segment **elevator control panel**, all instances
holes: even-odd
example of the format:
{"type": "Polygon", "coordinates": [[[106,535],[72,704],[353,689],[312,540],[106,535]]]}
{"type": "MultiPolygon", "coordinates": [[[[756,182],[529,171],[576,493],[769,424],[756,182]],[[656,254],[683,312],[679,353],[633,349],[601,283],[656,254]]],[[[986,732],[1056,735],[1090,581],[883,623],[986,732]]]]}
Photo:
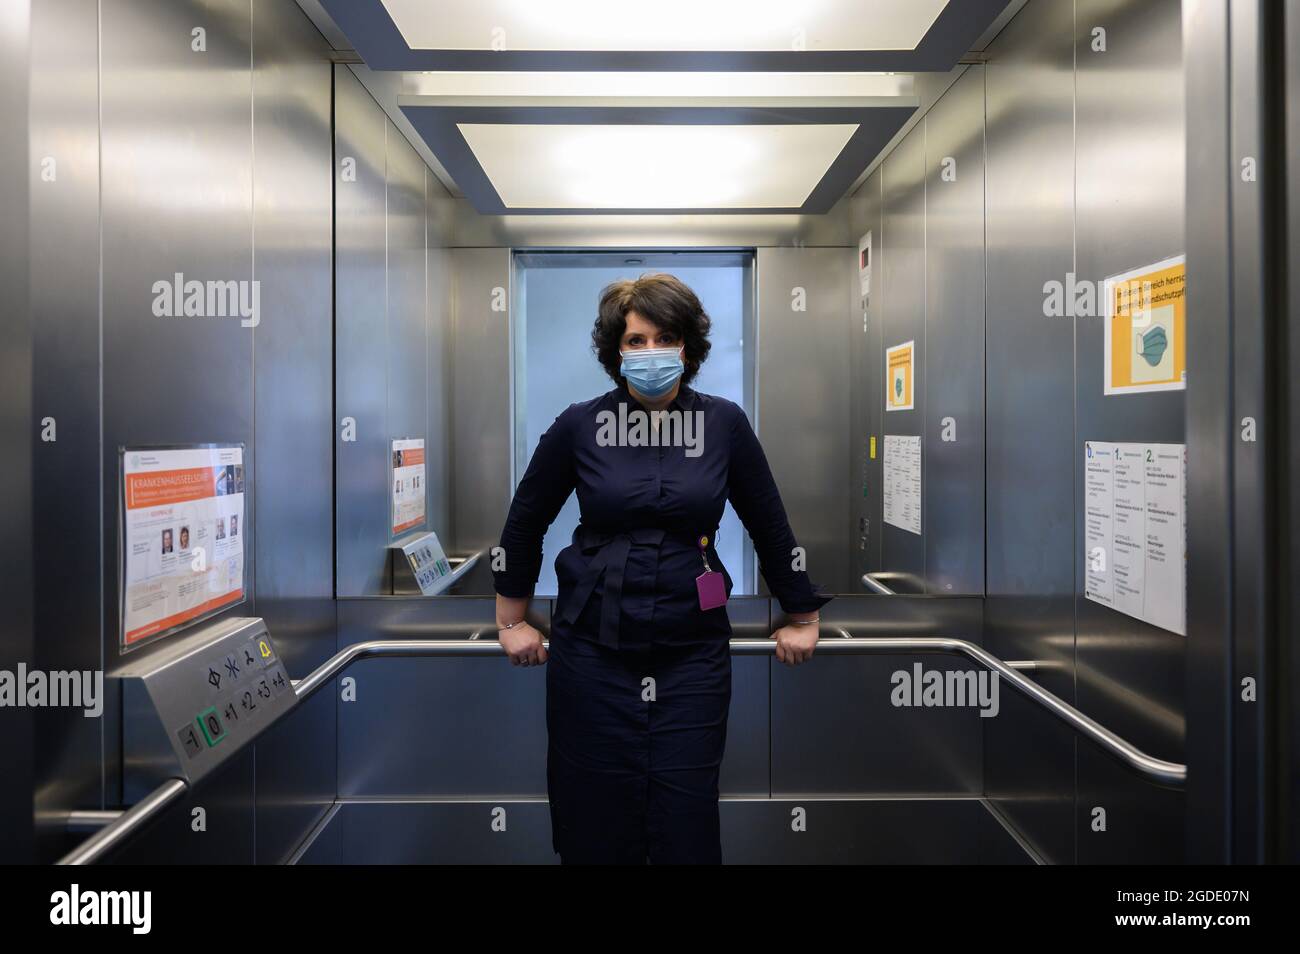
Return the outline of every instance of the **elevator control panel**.
{"type": "Polygon", "coordinates": [[[113,673],[123,684],[125,776],[128,790],[148,791],[166,777],[183,777],[192,784],[216,769],[297,704],[297,695],[262,618],[237,618],[202,628],[113,673]]]}

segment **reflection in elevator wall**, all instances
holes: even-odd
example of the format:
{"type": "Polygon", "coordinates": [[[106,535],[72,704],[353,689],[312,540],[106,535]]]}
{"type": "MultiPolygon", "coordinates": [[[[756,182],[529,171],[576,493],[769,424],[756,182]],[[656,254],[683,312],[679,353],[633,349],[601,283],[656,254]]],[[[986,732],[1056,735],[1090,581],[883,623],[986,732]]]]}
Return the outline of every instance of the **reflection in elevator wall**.
{"type": "MultiPolygon", "coordinates": [[[[515,424],[523,453],[517,456],[516,479],[521,477],[541,435],[568,405],[592,399],[615,386],[591,351],[591,334],[601,290],[611,282],[662,270],[678,277],[696,292],[712,323],[710,353],[691,386],[701,392],[720,396],[745,407],[745,349],[754,343],[743,341],[750,254],[682,253],[665,257],[628,252],[605,256],[532,253],[518,256],[514,333],[522,347],[516,347],[515,387],[520,396],[515,424]]],[[[716,548],[736,583],[736,596],[754,592],[745,531],[729,503],[719,528],[716,548]]],[[[542,568],[535,594],[552,597],[558,591],[553,560],[568,545],[580,516],[575,494],[569,498],[545,537],[542,568]]]]}
{"type": "Polygon", "coordinates": [[[426,528],[437,533],[448,554],[454,553],[449,450],[451,444],[449,350],[451,298],[449,231],[445,190],[347,66],[335,67],[336,323],[335,371],[337,595],[341,597],[382,595],[392,593],[388,547],[391,542],[389,476],[391,440],[423,437],[426,450],[426,528]],[[346,440],[342,420],[355,422],[346,440]]]}
{"type": "MultiPolygon", "coordinates": [[[[875,229],[876,268],[859,368],[879,368],[885,347],[914,336],[925,344],[918,407],[925,407],[925,541],[909,547],[891,526],[879,533],[879,460],[860,464],[868,496],[857,512],[873,528],[857,552],[864,568],[920,573],[929,592],[945,592],[946,582],[985,589],[985,646],[1000,658],[1037,660],[1036,681],[1145,750],[1174,761],[1183,761],[1183,638],[1083,600],[1081,448],[1084,440],[1184,441],[1183,392],[1107,397],[1102,394],[1100,318],[1045,317],[1044,283],[1099,279],[1179,253],[1183,240],[1183,129],[1180,6],[1177,0],[1082,0],[1074,5],[1032,0],[989,46],[986,66],[969,68],[871,176],[851,201],[855,234],[875,229]],[[930,439],[948,410],[958,408],[958,452],[930,439]],[[1107,30],[1107,52],[1092,50],[1092,30],[1107,30]],[[953,180],[939,174],[946,158],[956,161],[953,180]]],[[[1002,716],[985,727],[985,790],[1043,859],[1056,862],[1181,860],[1183,798],[1136,780],[1020,699],[1010,695],[1002,716]],[[1109,810],[1110,834],[1096,834],[1090,824],[1097,807],[1109,810]]],[[[879,379],[874,370],[856,377],[855,444],[908,411],[878,415],[879,379]]]]}

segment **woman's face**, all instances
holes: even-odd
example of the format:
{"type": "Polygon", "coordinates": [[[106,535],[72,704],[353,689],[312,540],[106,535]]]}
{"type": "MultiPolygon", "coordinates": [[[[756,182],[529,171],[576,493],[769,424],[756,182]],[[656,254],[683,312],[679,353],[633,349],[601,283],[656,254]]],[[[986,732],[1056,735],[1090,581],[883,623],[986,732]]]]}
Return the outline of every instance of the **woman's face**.
{"type": "Polygon", "coordinates": [[[682,343],[679,337],[658,327],[635,311],[629,311],[625,317],[626,327],[621,340],[620,350],[624,352],[653,348],[680,347],[682,343]]]}

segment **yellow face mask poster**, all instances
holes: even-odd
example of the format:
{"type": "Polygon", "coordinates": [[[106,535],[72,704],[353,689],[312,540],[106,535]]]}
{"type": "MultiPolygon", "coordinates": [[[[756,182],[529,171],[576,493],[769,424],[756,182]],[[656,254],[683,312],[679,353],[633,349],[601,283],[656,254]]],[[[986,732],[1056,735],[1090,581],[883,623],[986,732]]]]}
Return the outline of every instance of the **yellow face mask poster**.
{"type": "Polygon", "coordinates": [[[1104,283],[1105,319],[1105,366],[1104,393],[1108,395],[1185,389],[1185,255],[1175,257],[1107,278],[1104,283]]]}
{"type": "Polygon", "coordinates": [[[914,367],[914,341],[909,341],[887,349],[886,354],[885,384],[886,388],[886,411],[908,410],[913,409],[914,367]]]}

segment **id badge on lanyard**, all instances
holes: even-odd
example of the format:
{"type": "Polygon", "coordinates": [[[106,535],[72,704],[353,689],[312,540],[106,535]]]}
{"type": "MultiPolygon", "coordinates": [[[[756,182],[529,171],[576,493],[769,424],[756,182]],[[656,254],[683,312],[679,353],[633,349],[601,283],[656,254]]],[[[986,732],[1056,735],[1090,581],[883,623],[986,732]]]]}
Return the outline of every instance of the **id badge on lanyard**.
{"type": "Polygon", "coordinates": [[[696,583],[700,608],[705,611],[726,605],[727,600],[724,574],[712,570],[708,564],[706,551],[708,544],[708,536],[700,536],[698,544],[703,562],[704,572],[696,578],[696,583]]]}

